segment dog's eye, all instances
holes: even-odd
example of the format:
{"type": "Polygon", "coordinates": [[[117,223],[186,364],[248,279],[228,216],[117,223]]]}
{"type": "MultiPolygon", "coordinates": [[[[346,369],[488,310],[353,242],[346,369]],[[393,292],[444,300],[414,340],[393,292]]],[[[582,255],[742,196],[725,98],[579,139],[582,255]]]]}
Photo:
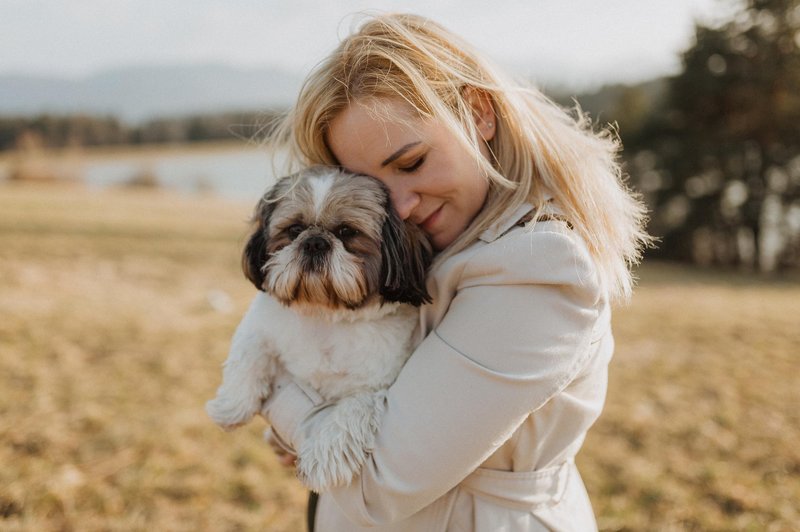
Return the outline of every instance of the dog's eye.
{"type": "Polygon", "coordinates": [[[335,231],[336,236],[340,239],[345,239],[353,237],[359,234],[357,230],[347,225],[340,225],[335,231]]]}
{"type": "Polygon", "coordinates": [[[301,224],[293,224],[286,229],[286,232],[290,239],[294,240],[305,230],[305,226],[301,224]]]}

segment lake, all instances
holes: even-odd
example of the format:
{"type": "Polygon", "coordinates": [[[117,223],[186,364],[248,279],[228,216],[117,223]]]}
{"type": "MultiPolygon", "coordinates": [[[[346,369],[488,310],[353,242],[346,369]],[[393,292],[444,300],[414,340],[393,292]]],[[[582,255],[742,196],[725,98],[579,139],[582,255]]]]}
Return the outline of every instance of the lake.
{"type": "Polygon", "coordinates": [[[248,200],[259,197],[274,181],[269,153],[266,149],[256,146],[209,150],[166,150],[143,156],[104,157],[84,162],[83,178],[88,186],[106,186],[123,184],[135,176],[145,173],[154,176],[159,185],[169,189],[185,192],[209,191],[228,198],[248,200]]]}

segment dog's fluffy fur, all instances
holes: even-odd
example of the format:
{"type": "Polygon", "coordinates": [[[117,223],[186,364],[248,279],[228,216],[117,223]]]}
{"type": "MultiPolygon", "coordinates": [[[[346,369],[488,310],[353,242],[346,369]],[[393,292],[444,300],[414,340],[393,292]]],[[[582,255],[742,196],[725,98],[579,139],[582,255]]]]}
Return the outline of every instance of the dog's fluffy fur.
{"type": "Polygon", "coordinates": [[[359,470],[372,446],[383,406],[385,389],[393,382],[409,354],[418,317],[417,306],[429,300],[424,277],[432,256],[430,245],[417,226],[403,222],[391,208],[387,190],[375,179],[318,166],[280,180],[262,200],[255,212],[255,228],[242,257],[245,274],[260,290],[236,331],[216,398],[207,403],[207,412],[216,423],[228,430],[245,423],[258,413],[270,393],[275,375],[284,368],[297,380],[316,389],[324,399],[336,402],[316,433],[298,451],[297,476],[315,492],[349,482],[359,470]]]}

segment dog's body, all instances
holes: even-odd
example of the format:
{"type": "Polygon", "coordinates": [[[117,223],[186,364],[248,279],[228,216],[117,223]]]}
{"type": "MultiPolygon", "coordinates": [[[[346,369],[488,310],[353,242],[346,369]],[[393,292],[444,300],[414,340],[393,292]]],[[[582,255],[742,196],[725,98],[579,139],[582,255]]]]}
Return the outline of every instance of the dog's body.
{"type": "Polygon", "coordinates": [[[244,273],[264,292],[257,295],[236,331],[216,398],[206,405],[211,418],[226,429],[245,423],[260,411],[278,372],[285,369],[298,381],[315,389],[324,399],[336,402],[318,428],[318,435],[298,450],[298,476],[314,491],[349,482],[359,470],[373,444],[383,406],[384,390],[392,383],[410,354],[412,338],[419,316],[415,307],[429,299],[424,286],[424,272],[431,259],[430,248],[418,229],[402,222],[390,208],[386,189],[370,178],[319,168],[277,183],[256,214],[258,225],[244,253],[244,273]]]}
{"type": "Polygon", "coordinates": [[[395,303],[376,304],[350,311],[343,311],[339,316],[307,315],[297,320],[297,314],[265,294],[258,294],[242,325],[248,330],[259,324],[263,327],[258,334],[267,349],[278,354],[285,368],[296,378],[315,389],[324,399],[334,401],[357,392],[374,391],[388,387],[395,379],[410,352],[410,342],[418,317],[418,310],[411,305],[395,303]]]}
{"type": "Polygon", "coordinates": [[[228,390],[221,390],[216,401],[210,404],[209,411],[216,422],[224,426],[234,426],[247,422],[260,408],[264,394],[280,364],[296,379],[313,388],[326,400],[334,401],[355,393],[376,391],[387,387],[391,384],[410,353],[410,342],[418,317],[417,309],[411,305],[394,303],[344,311],[333,317],[323,314],[310,314],[302,316],[267,294],[261,293],[256,296],[233,337],[230,355],[225,364],[225,372],[242,380],[224,380],[228,390]],[[253,378],[259,375],[265,377],[258,382],[253,378]],[[241,402],[246,396],[251,401],[241,402]]]}

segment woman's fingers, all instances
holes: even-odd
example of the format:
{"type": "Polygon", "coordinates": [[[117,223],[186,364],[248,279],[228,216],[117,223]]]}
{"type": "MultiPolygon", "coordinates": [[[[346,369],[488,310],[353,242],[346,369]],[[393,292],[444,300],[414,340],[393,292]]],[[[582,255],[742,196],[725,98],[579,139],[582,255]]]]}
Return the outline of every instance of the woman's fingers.
{"type": "Polygon", "coordinates": [[[279,455],[278,458],[280,464],[285,467],[291,468],[295,467],[296,460],[296,456],[288,453],[284,453],[283,455],[279,455]]]}
{"type": "Polygon", "coordinates": [[[286,447],[282,445],[279,439],[269,427],[264,434],[264,438],[267,443],[273,450],[277,456],[280,464],[285,467],[295,467],[296,455],[288,451],[286,447]]]}

